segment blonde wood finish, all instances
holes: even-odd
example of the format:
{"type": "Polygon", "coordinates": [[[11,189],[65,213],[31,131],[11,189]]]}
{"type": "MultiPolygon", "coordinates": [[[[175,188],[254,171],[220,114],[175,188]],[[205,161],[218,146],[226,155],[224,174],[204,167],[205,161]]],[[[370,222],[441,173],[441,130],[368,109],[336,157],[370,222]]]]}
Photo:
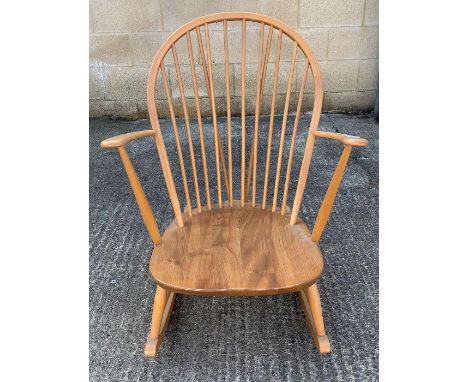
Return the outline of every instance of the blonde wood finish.
{"type": "Polygon", "coordinates": [[[144,351],[145,357],[155,357],[162,343],[168,325],[175,300],[175,293],[166,290],[159,286],[158,285],[156,292],[154,301],[151,328],[144,351]]]}
{"type": "Polygon", "coordinates": [[[135,170],[124,146],[119,146],[118,150],[125,169],[131,186],[135,196],[136,200],[138,206],[145,225],[154,244],[159,244],[161,241],[161,236],[151,207],[145,194],[135,170]]]}
{"type": "MultiPolygon", "coordinates": [[[[155,131],[155,143],[160,160],[169,196],[174,212],[177,223],[181,228],[183,226],[183,222],[181,209],[174,182],[171,169],[169,163],[166,149],[162,135],[156,109],[156,105],[154,101],[153,103],[148,103],[148,110],[152,127],[155,131]]],[[[148,82],[147,93],[148,98],[149,96],[155,97],[155,91],[154,86],[151,86],[148,82]]],[[[154,73],[154,80],[158,73],[158,68],[154,73]]]]}
{"type": "Polygon", "coordinates": [[[229,200],[230,194],[230,181],[224,155],[224,152],[222,142],[219,133],[219,129],[218,131],[217,140],[220,153],[221,166],[225,183],[226,192],[229,200]]]}
{"type": "Polygon", "coordinates": [[[241,206],[244,207],[245,201],[245,194],[246,190],[245,181],[245,168],[246,134],[246,128],[245,124],[246,122],[245,97],[246,99],[245,93],[246,61],[246,20],[245,17],[242,21],[242,42],[241,65],[241,130],[242,128],[241,136],[242,134],[241,141],[242,139],[241,148],[241,206]]]}
{"type": "Polygon", "coordinates": [[[315,284],[307,288],[307,294],[310,306],[314,324],[316,332],[317,332],[317,336],[321,337],[325,335],[325,328],[322,313],[320,297],[317,285],[315,284]]]}
{"type": "Polygon", "coordinates": [[[130,133],[107,139],[101,143],[101,147],[118,149],[145,224],[155,245],[150,263],[150,272],[158,284],[155,300],[151,331],[145,350],[145,355],[154,356],[159,348],[168,323],[176,292],[188,294],[213,295],[263,295],[298,292],[312,336],[320,352],[330,352],[330,346],[324,327],[318,290],[315,284],[323,269],[323,260],[318,243],[330,214],[352,147],[368,145],[365,139],[343,134],[318,131],[323,95],[323,88],[318,64],[305,39],[282,22],[268,16],[245,12],[228,12],[199,17],[173,32],[156,53],[149,73],[147,90],[148,110],[153,130],[130,133]],[[133,140],[150,136],[154,137],[175,218],[161,238],[155,219],[124,145],[133,140]],[[313,155],[316,138],[334,139],[345,146],[317,216],[312,234],[298,216],[313,155]],[[228,27],[230,22],[241,22],[241,147],[233,147],[232,136],[237,134],[231,123],[231,88],[240,84],[230,84],[230,53],[228,27]],[[263,98],[273,33],[277,33],[263,193],[260,206],[256,201],[259,162],[258,145],[263,98]],[[181,208],[163,138],[155,99],[167,99],[185,197],[184,214],[181,208]],[[198,152],[192,135],[186,90],[176,46],[182,38],[186,39],[197,122],[205,188],[199,186],[196,158],[198,152]],[[296,154],[296,141],[305,91],[314,93],[312,114],[298,179],[291,179],[293,160],[300,160],[296,154]],[[281,130],[275,131],[274,116],[280,102],[278,82],[283,41],[288,39],[293,43],[292,56],[283,57],[290,65],[284,102],[281,130]],[[259,32],[257,80],[246,83],[247,69],[247,24],[254,24],[259,32]],[[196,64],[192,44],[192,34],[196,34],[205,83],[214,129],[204,129],[200,101],[203,95],[202,79],[197,79],[196,64]],[[227,130],[227,167],[218,122],[215,92],[215,85],[225,77],[227,130]],[[223,49],[215,52],[224,51],[224,76],[214,75],[213,50],[209,27],[213,22],[223,27],[223,49]],[[247,125],[246,120],[247,85],[255,83],[255,116],[247,175],[246,168],[247,125]],[[297,62],[305,62],[292,133],[286,127],[297,62]],[[268,188],[274,136],[280,136],[276,167],[272,202],[268,205],[268,188]],[[181,103],[188,144],[179,137],[179,122],[176,117],[176,102],[181,103]],[[233,178],[233,155],[241,149],[241,181],[233,178]],[[176,80],[169,81],[165,68],[165,59],[172,54],[176,80]],[[285,177],[282,171],[283,149],[289,138],[290,146],[285,177]],[[290,182],[297,182],[292,210],[287,205],[290,182]],[[209,174],[208,153],[215,151],[216,174],[209,174]],[[186,172],[183,150],[188,147],[192,171],[186,172]],[[158,97],[156,86],[159,75],[162,79],[165,97],[158,97]],[[189,184],[194,184],[196,208],[192,207],[189,184]],[[216,186],[217,202],[210,197],[210,182],[212,187],[216,186]],[[308,88],[307,78],[309,69],[313,78],[313,90],[308,88]],[[235,186],[240,184],[240,201],[234,200],[235,186]],[[221,170],[224,177],[227,199],[223,200],[221,170]],[[173,98],[171,85],[178,86],[178,97],[173,98]],[[278,201],[280,185],[284,180],[282,198],[278,201]],[[206,195],[207,206],[202,206],[202,192],[206,195]],[[265,27],[270,27],[265,45],[265,27]],[[246,203],[252,185],[251,203],[246,203]],[[205,45],[202,36],[200,28],[204,29],[205,45]],[[212,139],[204,134],[212,134],[212,139]]]}
{"type": "Polygon", "coordinates": [[[298,218],[299,209],[301,204],[306,182],[314,148],[315,140],[315,135],[313,134],[316,130],[319,121],[320,115],[316,115],[315,112],[312,116],[308,137],[306,142],[306,146],[304,151],[304,155],[300,171],[296,193],[292,209],[290,224],[293,225],[295,224],[298,218]]]}
{"type": "Polygon", "coordinates": [[[276,50],[275,64],[273,86],[273,90],[270,115],[267,154],[264,183],[264,190],[263,195],[262,208],[265,209],[267,201],[268,190],[269,172],[270,168],[271,152],[272,141],[275,110],[276,100],[276,93],[278,81],[279,69],[280,58],[282,43],[282,33],[281,29],[278,33],[278,38],[276,50]]]}
{"type": "MultiPolygon", "coordinates": [[[[215,101],[213,80],[212,73],[211,47],[209,33],[209,29],[207,24],[205,24],[205,37],[207,46],[208,62],[208,84],[210,89],[209,93],[212,110],[213,123],[215,139],[214,138],[215,146],[216,168],[218,191],[218,205],[221,209],[223,203],[222,196],[222,190],[220,170],[220,157],[223,155],[221,151],[217,119],[216,106],[215,101]]],[[[189,210],[190,208],[189,204],[188,206],[189,210]]]]}
{"type": "Polygon", "coordinates": [[[287,119],[288,117],[289,103],[291,91],[292,82],[295,69],[296,58],[297,50],[297,42],[295,42],[292,55],[292,60],[289,73],[288,80],[286,98],[283,115],[283,120],[282,124],[280,142],[278,154],[277,168],[276,175],[273,200],[272,210],[274,213],[276,209],[279,186],[281,167],[283,152],[287,119]]]}
{"type": "Polygon", "coordinates": [[[293,159],[295,143],[297,132],[300,116],[302,105],[305,87],[307,78],[308,69],[308,65],[304,65],[304,69],[299,96],[296,112],[296,115],[291,139],[290,148],[287,166],[286,179],[284,183],[284,187],[282,208],[281,212],[283,215],[286,209],[290,177],[293,159]]]}
{"type": "Polygon", "coordinates": [[[314,314],[312,313],[311,304],[308,298],[306,291],[302,290],[298,294],[302,304],[304,310],[304,314],[313,340],[319,352],[323,354],[331,352],[331,348],[329,340],[327,335],[325,334],[321,336],[318,335],[317,332],[314,314]]]}
{"type": "MultiPolygon", "coordinates": [[[[273,26],[270,26],[269,31],[266,50],[264,56],[260,57],[263,54],[262,49],[259,49],[259,63],[262,62],[262,67],[260,81],[260,93],[258,97],[258,88],[257,91],[256,110],[255,114],[256,118],[255,126],[258,126],[258,122],[257,117],[261,114],[263,103],[262,105],[262,101],[265,83],[266,72],[268,64],[272,38],[273,26]]],[[[254,144],[251,145],[251,149],[250,153],[248,170],[246,192],[245,198],[248,200],[249,196],[251,180],[254,164],[254,148],[256,153],[257,148],[258,134],[257,139],[254,144]]],[[[263,36],[261,36],[260,39],[263,44],[263,36]]],[[[252,200],[254,206],[256,201],[252,200]]],[[[257,193],[252,189],[253,194],[257,193]]],[[[276,93],[276,87],[273,91],[276,93]]],[[[257,80],[257,86],[258,84],[258,78],[257,80]]],[[[263,23],[262,26],[263,29],[263,23]]]]}
{"type": "Polygon", "coordinates": [[[319,241],[326,225],[333,206],[336,195],[346,168],[347,162],[353,146],[367,146],[368,141],[359,137],[336,133],[328,132],[320,132],[316,131],[313,135],[320,137],[334,139],[343,143],[345,146],[333,175],[317,216],[313,230],[312,235],[313,240],[317,242],[319,241]]]}
{"type": "Polygon", "coordinates": [[[336,140],[344,144],[344,145],[355,146],[359,147],[366,146],[368,145],[368,141],[365,139],[355,136],[350,135],[331,132],[321,131],[315,131],[314,134],[317,137],[332,139],[336,140]]]}
{"type": "Polygon", "coordinates": [[[193,146],[191,130],[190,123],[186,101],[185,93],[182,79],[181,74],[179,61],[175,46],[173,44],[172,48],[172,52],[176,71],[176,76],[182,104],[184,118],[187,138],[189,145],[190,158],[194,183],[195,192],[196,196],[196,200],[198,211],[201,211],[201,205],[199,189],[197,172],[193,146]]]}
{"type": "MultiPolygon", "coordinates": [[[[214,82],[212,69],[211,48],[211,41],[209,35],[209,31],[208,24],[205,23],[205,38],[207,47],[208,63],[207,69],[208,71],[208,79],[209,89],[208,93],[211,101],[213,122],[215,137],[215,146],[217,145],[216,153],[217,157],[216,156],[217,160],[220,160],[220,165],[222,170],[225,183],[226,191],[229,199],[229,182],[227,170],[224,156],[224,152],[218,128],[216,107],[214,91],[214,82]]],[[[222,187],[220,181],[218,184],[218,205],[221,206],[222,204],[222,187]]],[[[203,54],[203,62],[205,61],[203,54]]]]}
{"type": "Polygon", "coordinates": [[[236,201],[233,208],[217,208],[196,213],[191,217],[184,213],[185,224],[182,230],[173,222],[163,235],[161,244],[155,246],[150,263],[150,271],[157,284],[179,293],[207,295],[269,295],[301,290],[313,284],[319,277],[323,268],[323,259],[318,245],[312,241],[309,230],[304,223],[299,222],[294,226],[289,225],[289,216],[249,206],[240,207],[240,202],[236,201]]]}
{"type": "MultiPolygon", "coordinates": [[[[196,29],[200,55],[202,59],[202,65],[209,98],[211,107],[214,127],[216,126],[215,131],[215,144],[219,147],[216,151],[216,159],[221,161],[222,168],[227,189],[229,189],[228,183],[227,172],[219,132],[217,132],[217,121],[216,106],[214,94],[214,89],[211,65],[211,47],[209,35],[208,24],[204,23],[205,33],[205,39],[207,47],[208,60],[208,64],[207,66],[203,44],[199,26],[196,29]]],[[[218,200],[219,198],[219,193],[221,189],[220,183],[218,183],[218,200]]]]}
{"type": "Polygon", "coordinates": [[[169,110],[175,138],[178,157],[179,161],[183,184],[184,191],[186,199],[187,206],[189,207],[189,211],[191,211],[191,202],[190,193],[188,188],[188,184],[186,175],[185,166],[180,140],[178,128],[172,101],[172,94],[165,68],[163,64],[161,64],[160,68],[165,89],[168,103],[169,110]]]}
{"type": "Polygon", "coordinates": [[[254,143],[252,143],[249,157],[248,168],[246,183],[245,194],[245,200],[248,201],[249,199],[250,188],[252,175],[253,169],[253,165],[254,147],[254,143]]]}
{"type": "MultiPolygon", "coordinates": [[[[262,99],[264,90],[264,88],[266,81],[266,75],[270,54],[271,45],[272,41],[273,29],[274,29],[272,25],[270,25],[269,31],[267,39],[267,45],[264,57],[263,59],[261,81],[261,85],[260,89],[261,91],[260,95],[260,99],[262,99]]],[[[260,112],[262,109],[262,104],[260,104],[260,112]]]]}
{"type": "Polygon", "coordinates": [[[229,198],[229,206],[232,207],[233,205],[233,180],[232,157],[232,147],[231,114],[230,82],[229,54],[227,27],[227,20],[224,20],[223,24],[224,40],[225,67],[226,94],[226,105],[227,121],[228,155],[228,168],[229,188],[228,192],[229,198]]]}
{"type": "MultiPolygon", "coordinates": [[[[311,68],[313,75],[314,95],[313,114],[310,127],[311,132],[317,130],[323,97],[323,89],[317,61],[304,38],[299,34],[280,21],[268,16],[245,12],[227,12],[200,17],[188,23],[174,32],[161,47],[155,55],[149,75],[147,92],[148,98],[148,108],[153,127],[160,132],[157,111],[155,105],[155,87],[158,71],[164,60],[168,51],[184,36],[194,31],[200,36],[199,30],[201,26],[206,27],[212,23],[241,21],[242,25],[241,95],[242,135],[242,143],[241,193],[242,204],[244,205],[246,189],[245,168],[245,124],[246,102],[245,98],[246,86],[245,82],[246,72],[245,62],[246,50],[246,24],[263,24],[275,30],[280,34],[289,38],[305,57],[311,68]]],[[[301,171],[302,175],[298,182],[291,220],[291,224],[295,223],[301,202],[313,147],[313,141],[307,145],[308,149],[302,160],[301,171]]],[[[170,190],[171,200],[179,225],[183,224],[180,218],[180,207],[171,194],[174,189],[172,175],[169,168],[164,173],[170,190]]],[[[234,183],[234,179],[227,179],[230,175],[225,175],[229,197],[231,187],[228,185],[234,183]]],[[[201,58],[205,73],[209,70],[205,64],[206,56],[202,53],[201,58]]],[[[207,83],[209,99],[213,96],[211,89],[211,85],[207,83]]],[[[219,141],[217,146],[221,147],[219,136],[215,136],[215,141],[219,141]]],[[[170,167],[168,163],[164,163],[162,168],[170,167]]],[[[161,159],[164,161],[168,158],[163,155],[161,159]]],[[[199,41],[200,49],[202,46],[201,41],[199,41]]],[[[224,161],[223,154],[220,161],[224,161]]],[[[222,154],[222,149],[217,152],[222,154]]],[[[158,150],[162,149],[160,144],[158,150]]],[[[223,174],[225,173],[223,165],[223,174]]]]}
{"type": "Polygon", "coordinates": [[[322,234],[329,217],[336,195],[344,173],[346,166],[352,147],[348,145],[346,145],[343,151],[332,178],[318,213],[316,219],[312,234],[312,239],[317,243],[320,239],[322,234]]]}
{"type": "Polygon", "coordinates": [[[126,144],[133,140],[157,135],[154,130],[144,130],[135,132],[127,133],[116,136],[103,140],[100,145],[103,148],[117,148],[126,144]]]}
{"type": "MultiPolygon", "coordinates": [[[[263,45],[264,39],[264,23],[261,24],[259,45],[258,62],[257,79],[256,100],[255,115],[254,130],[253,153],[253,164],[252,195],[251,202],[252,207],[255,207],[256,201],[257,162],[258,140],[259,121],[260,115],[262,84],[262,79],[261,79],[263,67],[262,66],[263,45]]],[[[249,181],[248,186],[249,188],[249,181]]]]}
{"type": "Polygon", "coordinates": [[[160,330],[161,322],[164,310],[167,300],[168,294],[167,290],[160,286],[158,286],[156,290],[154,299],[153,308],[153,312],[149,337],[149,339],[155,339],[159,336],[160,330]]]}
{"type": "Polygon", "coordinates": [[[206,152],[204,140],[204,136],[203,125],[201,117],[201,112],[198,89],[197,76],[196,78],[195,66],[193,54],[192,42],[188,31],[186,35],[187,41],[187,46],[189,53],[189,57],[191,72],[192,81],[194,92],[196,108],[198,128],[199,132],[200,145],[202,158],[203,170],[205,186],[205,194],[206,196],[208,209],[211,209],[211,202],[208,172],[207,165],[206,156],[206,152]]]}

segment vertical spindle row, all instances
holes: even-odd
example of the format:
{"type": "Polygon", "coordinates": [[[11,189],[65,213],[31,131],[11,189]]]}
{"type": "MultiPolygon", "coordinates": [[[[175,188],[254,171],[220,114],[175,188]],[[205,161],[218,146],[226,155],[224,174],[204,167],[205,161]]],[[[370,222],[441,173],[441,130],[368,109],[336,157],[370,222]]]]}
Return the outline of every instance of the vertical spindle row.
{"type": "MultiPolygon", "coordinates": [[[[289,153],[284,153],[290,132],[287,127],[288,115],[295,77],[299,43],[294,39],[287,81],[281,126],[278,130],[279,135],[278,154],[275,165],[275,170],[271,170],[273,145],[275,130],[275,112],[277,107],[281,53],[285,32],[281,29],[259,20],[258,64],[256,68],[255,110],[253,131],[250,149],[250,158],[246,158],[247,138],[246,113],[247,47],[247,18],[241,18],[241,139],[240,200],[243,208],[248,200],[250,206],[256,207],[257,203],[258,170],[260,158],[258,150],[260,129],[260,116],[262,112],[264,95],[274,31],[277,30],[277,35],[274,67],[269,117],[264,179],[261,200],[261,208],[266,209],[269,191],[270,172],[274,172],[274,181],[271,208],[274,213],[281,205],[281,214],[285,215],[290,187],[295,148],[309,69],[314,73],[317,63],[309,61],[303,67],[294,123],[291,134],[289,153]],[[281,198],[279,194],[280,186],[284,181],[281,198]],[[282,175],[284,166],[286,171],[284,179],[282,175]],[[270,27],[267,35],[266,26],[270,27]]],[[[226,162],[218,122],[212,56],[213,50],[208,21],[184,32],[186,40],[200,144],[207,208],[212,209],[210,183],[216,182],[217,208],[223,208],[223,175],[229,207],[234,205],[233,151],[232,136],[231,77],[228,24],[229,18],[221,21],[223,27],[224,73],[226,97],[226,131],[227,155],[226,162]],[[216,166],[216,180],[210,180],[199,87],[191,35],[191,31],[196,32],[201,66],[203,71],[213,124],[213,136],[216,166]]],[[[190,163],[193,176],[196,205],[197,211],[202,212],[201,196],[195,151],[187,98],[181,71],[181,65],[175,43],[179,40],[170,45],[167,51],[171,50],[186,132],[190,163]]],[[[169,80],[163,61],[159,61],[159,71],[155,74],[161,73],[163,83],[167,98],[168,107],[176,144],[188,214],[192,216],[192,203],[177,122],[169,80]]],[[[302,163],[292,211],[291,224],[295,223],[305,184],[302,180],[313,149],[313,140],[308,138],[305,150],[307,154],[302,163]]],[[[314,114],[310,125],[316,127],[319,118],[314,114]]]]}

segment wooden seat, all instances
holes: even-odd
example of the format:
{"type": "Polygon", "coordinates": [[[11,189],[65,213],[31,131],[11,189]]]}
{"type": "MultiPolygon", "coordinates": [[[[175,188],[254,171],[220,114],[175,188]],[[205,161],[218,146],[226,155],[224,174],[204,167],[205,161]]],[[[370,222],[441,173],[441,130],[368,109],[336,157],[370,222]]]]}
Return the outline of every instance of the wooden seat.
{"type": "Polygon", "coordinates": [[[323,260],[318,244],[329,217],[352,147],[367,145],[367,141],[358,137],[318,130],[323,97],[323,88],[318,63],[304,38],[284,23],[268,16],[245,12],[227,12],[200,17],[181,27],[169,36],[154,57],[148,77],[147,100],[152,129],[120,135],[102,141],[101,147],[118,149],[144,223],[154,244],[149,270],[157,283],[150,332],[145,348],[145,356],[154,357],[162,342],[176,294],[232,295],[265,295],[297,291],[315,344],[321,353],[331,352],[323,321],[317,281],[323,269],[323,260]],[[154,138],[175,219],[162,236],[150,205],[125,147],[129,141],[147,137],[154,138]],[[317,137],[341,142],[344,147],[319,210],[311,234],[299,215],[317,137]],[[160,124],[160,103],[166,104],[173,131],[160,124]],[[308,125],[305,144],[297,145],[298,130],[308,125]],[[163,136],[170,135],[170,149],[178,154],[170,162],[163,136]],[[264,134],[266,144],[264,148],[265,157],[259,156],[259,134],[264,134]],[[275,125],[275,113],[282,112],[281,126],[275,125]],[[240,115],[240,126],[232,123],[233,113],[240,115]],[[261,122],[260,115],[265,112],[270,115],[267,123],[261,122]],[[226,122],[218,124],[218,112],[223,112],[226,122]],[[287,205],[291,193],[295,192],[290,212],[287,205]],[[246,114],[255,114],[253,123],[247,123],[246,114]],[[301,164],[298,173],[293,171],[293,163],[301,164]],[[294,123],[287,124],[292,111],[294,123]],[[301,117],[307,119],[306,125],[300,123],[301,117]],[[241,74],[236,82],[233,73],[241,74]],[[206,126],[207,112],[210,117],[206,126]]]}
{"type": "Polygon", "coordinates": [[[323,270],[323,260],[318,244],[313,241],[307,227],[302,221],[292,226],[289,223],[290,215],[252,207],[242,208],[238,205],[231,208],[205,210],[190,216],[184,212],[184,226],[179,228],[174,220],[162,237],[162,242],[154,247],[150,263],[150,271],[157,284],[179,293],[217,295],[265,295],[299,291],[315,283],[323,270]]]}

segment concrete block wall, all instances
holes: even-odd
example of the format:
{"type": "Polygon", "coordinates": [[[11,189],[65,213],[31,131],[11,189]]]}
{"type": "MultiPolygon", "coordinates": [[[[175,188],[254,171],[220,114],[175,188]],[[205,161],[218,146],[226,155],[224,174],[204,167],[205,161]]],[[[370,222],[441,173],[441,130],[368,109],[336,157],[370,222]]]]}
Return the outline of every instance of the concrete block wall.
{"type": "MultiPolygon", "coordinates": [[[[378,0],[138,0],[90,0],[90,55],[89,59],[90,97],[90,115],[94,117],[108,116],[116,118],[143,118],[147,116],[146,93],[146,83],[150,65],[156,51],[172,31],[194,18],[211,13],[227,11],[248,11],[266,14],[282,20],[305,37],[318,59],[324,83],[324,111],[353,112],[372,111],[375,105],[378,76],[378,0]]],[[[213,51],[213,71],[223,73],[223,54],[213,51]]],[[[232,87],[233,113],[239,113],[240,90],[232,87]]],[[[240,64],[234,63],[232,71],[232,82],[240,82],[240,64]]],[[[240,47],[240,31],[233,30],[230,45],[234,51],[236,42],[240,47]]],[[[218,39],[222,42],[222,32],[212,31],[213,42],[218,39]]],[[[299,86],[298,79],[293,87],[293,101],[297,96],[299,86]]],[[[167,72],[170,78],[174,76],[174,69],[170,65],[167,72]]],[[[210,108],[206,97],[201,103],[204,108],[210,108]]],[[[224,100],[219,92],[215,90],[220,105],[224,100]]],[[[254,65],[255,60],[248,57],[248,64],[254,65]]],[[[162,102],[162,114],[168,114],[162,102]]]]}

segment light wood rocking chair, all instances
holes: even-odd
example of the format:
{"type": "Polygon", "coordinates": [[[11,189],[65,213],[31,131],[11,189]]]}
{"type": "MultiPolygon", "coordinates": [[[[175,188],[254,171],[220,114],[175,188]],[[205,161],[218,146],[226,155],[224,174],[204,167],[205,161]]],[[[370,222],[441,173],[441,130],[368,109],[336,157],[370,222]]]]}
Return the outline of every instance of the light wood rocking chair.
{"type": "Polygon", "coordinates": [[[150,333],[143,354],[154,358],[160,346],[169,321],[176,294],[238,296],[268,295],[298,292],[313,339],[320,353],[331,352],[330,344],[325,331],[317,282],[323,270],[323,258],[318,243],[330,214],[352,147],[368,145],[366,139],[337,133],[317,131],[324,94],[317,61],[303,37],[282,22],[264,15],[237,12],[213,14],[193,20],[173,33],[156,53],[150,70],[147,89],[147,98],[152,130],[129,133],[106,139],[100,145],[105,148],[117,148],[126,171],[145,225],[155,245],[149,265],[151,275],[157,283],[150,333]],[[175,219],[161,236],[152,210],[125,147],[129,141],[153,136],[157,148],[175,219]],[[342,143],[344,148],[318,213],[312,233],[298,216],[309,170],[316,138],[332,139],[342,143]],[[314,90],[312,113],[292,207],[288,207],[287,202],[298,128],[305,96],[309,70],[312,74],[314,90]],[[167,103],[174,135],[186,207],[182,212],[158,116],[157,101],[163,97],[167,103]],[[259,163],[258,152],[260,118],[269,68],[273,70],[273,79],[269,81],[271,100],[266,161],[259,163]],[[232,131],[231,108],[237,100],[232,91],[234,84],[231,76],[235,65],[240,66],[241,131],[232,131]],[[274,131],[274,118],[281,79],[286,87],[283,98],[281,131],[274,131]],[[271,205],[267,202],[269,194],[270,165],[273,160],[273,132],[279,140],[271,205]],[[296,76],[299,92],[293,128],[286,127],[296,76]],[[208,98],[213,130],[203,129],[203,95],[208,98]],[[240,152],[240,191],[233,175],[233,156],[240,152]],[[227,145],[223,145],[217,113],[222,108],[225,119],[227,145]],[[180,109],[183,116],[187,143],[181,142],[176,114],[180,109]],[[247,133],[246,115],[249,107],[255,114],[251,140],[247,133]],[[214,148],[216,171],[210,179],[208,161],[210,148],[214,148]],[[256,80],[248,80],[256,86],[252,92],[245,87],[249,67],[256,73],[256,80]],[[214,92],[220,89],[214,81],[223,82],[225,105],[221,105],[214,92]],[[261,164],[265,171],[262,191],[257,184],[257,171],[261,164]],[[242,50],[236,65],[230,58],[235,56],[231,46],[237,46],[242,50]],[[156,83],[162,84],[166,95],[156,97],[156,83]],[[218,37],[221,46],[214,57],[213,37],[218,37]],[[233,136],[241,136],[241,147],[233,147],[233,136]],[[258,33],[260,39],[247,42],[247,34],[258,33]],[[252,51],[257,62],[253,65],[245,62],[252,51]],[[287,163],[282,161],[288,138],[289,148],[287,163]],[[196,109],[196,122],[190,120],[189,109],[196,109]],[[278,201],[280,183],[283,183],[282,204],[278,201]],[[247,143],[250,143],[250,160],[246,167],[247,143]],[[189,157],[192,179],[184,163],[189,157]],[[189,65],[181,66],[182,52],[189,65]],[[174,106],[174,99],[180,101],[182,108],[174,106]],[[177,83],[177,88],[171,91],[171,82],[177,83]],[[221,68],[215,79],[213,70],[221,68]],[[280,176],[283,168],[287,171],[285,177],[280,176]],[[286,63],[280,63],[282,54],[286,59],[286,63]],[[202,176],[205,190],[199,184],[202,176]],[[297,67],[301,62],[303,67],[300,72],[297,67]],[[185,160],[183,148],[188,148],[185,160]],[[280,73],[288,74],[280,79],[280,73]],[[196,124],[199,131],[191,127],[196,124]]]}

